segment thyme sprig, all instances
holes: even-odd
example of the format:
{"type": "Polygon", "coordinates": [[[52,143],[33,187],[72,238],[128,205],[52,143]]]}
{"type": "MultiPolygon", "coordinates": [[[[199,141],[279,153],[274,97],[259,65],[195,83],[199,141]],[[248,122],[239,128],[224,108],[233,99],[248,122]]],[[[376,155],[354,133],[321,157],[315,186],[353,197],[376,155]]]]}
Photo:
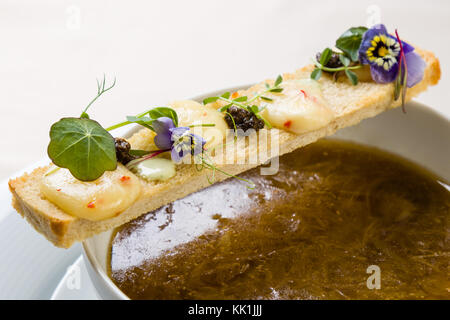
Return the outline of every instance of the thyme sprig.
{"type": "Polygon", "coordinates": [[[255,114],[255,116],[263,121],[268,128],[272,128],[271,124],[264,118],[261,114],[265,107],[260,107],[253,103],[259,99],[269,102],[273,101],[273,99],[266,96],[269,93],[281,93],[284,89],[280,86],[283,80],[281,75],[279,75],[272,86],[267,83],[265,84],[266,90],[255,94],[249,100],[248,96],[239,96],[233,99],[230,92],[226,92],[219,96],[209,97],[203,100],[204,105],[218,101],[218,100],[226,102],[227,104],[219,109],[220,112],[226,112],[231,106],[235,106],[243,109],[255,114]]]}

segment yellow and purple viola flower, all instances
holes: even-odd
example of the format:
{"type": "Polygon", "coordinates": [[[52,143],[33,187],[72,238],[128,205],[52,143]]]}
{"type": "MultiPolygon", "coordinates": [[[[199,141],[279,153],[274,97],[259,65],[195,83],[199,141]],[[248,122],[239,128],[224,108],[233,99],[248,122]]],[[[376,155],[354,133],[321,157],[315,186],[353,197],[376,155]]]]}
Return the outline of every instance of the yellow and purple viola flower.
{"type": "Polygon", "coordinates": [[[171,151],[171,157],[174,162],[180,162],[183,157],[189,154],[193,156],[197,155],[203,152],[203,148],[206,142],[201,136],[192,133],[189,127],[175,127],[173,120],[167,117],[160,117],[152,123],[154,130],[157,134],[154,139],[155,144],[160,150],[171,151]]]}
{"type": "Polygon", "coordinates": [[[397,78],[399,70],[399,65],[403,56],[406,62],[407,72],[406,83],[410,88],[422,80],[426,65],[423,59],[414,51],[414,47],[389,34],[383,24],[377,24],[364,33],[359,51],[359,57],[362,63],[370,65],[371,75],[373,80],[378,83],[388,83],[392,82],[397,78]]]}

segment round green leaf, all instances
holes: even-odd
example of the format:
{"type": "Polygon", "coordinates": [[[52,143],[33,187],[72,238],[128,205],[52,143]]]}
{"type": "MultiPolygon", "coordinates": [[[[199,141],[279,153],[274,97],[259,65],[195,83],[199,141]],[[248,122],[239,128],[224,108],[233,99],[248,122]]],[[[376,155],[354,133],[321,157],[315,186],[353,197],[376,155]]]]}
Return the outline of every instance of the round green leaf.
{"type": "Polygon", "coordinates": [[[350,56],[351,60],[356,62],[359,58],[358,55],[358,51],[361,44],[362,38],[364,34],[368,29],[364,27],[353,27],[344,32],[336,42],[336,47],[338,48],[350,56]]]}
{"type": "Polygon", "coordinates": [[[332,50],[329,48],[325,48],[321,54],[320,59],[320,61],[319,61],[322,66],[326,66],[329,61],[331,58],[332,54],[332,50]]]}
{"type": "Polygon", "coordinates": [[[358,83],[358,78],[356,74],[350,70],[346,69],[345,72],[346,75],[349,79],[353,85],[357,85],[358,83]]]}
{"type": "Polygon", "coordinates": [[[319,80],[322,74],[322,70],[317,68],[315,68],[311,74],[310,76],[312,78],[310,79],[317,80],[315,81],[319,80]]]}
{"type": "Polygon", "coordinates": [[[106,171],[111,171],[116,169],[117,163],[114,138],[97,122],[93,120],[84,118],[62,118],[61,120],[52,125],[50,132],[50,143],[48,147],[48,154],[53,163],[59,167],[65,168],[69,169],[73,176],[82,181],[92,181],[100,177],[106,171]]]}

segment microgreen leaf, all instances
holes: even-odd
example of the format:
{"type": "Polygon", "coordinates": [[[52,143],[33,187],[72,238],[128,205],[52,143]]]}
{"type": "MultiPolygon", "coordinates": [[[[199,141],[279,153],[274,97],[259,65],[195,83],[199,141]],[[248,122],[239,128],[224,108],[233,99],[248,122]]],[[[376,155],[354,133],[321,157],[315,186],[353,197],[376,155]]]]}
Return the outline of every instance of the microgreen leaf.
{"type": "Polygon", "coordinates": [[[148,113],[151,118],[155,120],[161,117],[167,117],[173,120],[175,126],[178,126],[178,117],[176,112],[174,109],[167,107],[158,107],[151,109],[148,113]]]}
{"type": "Polygon", "coordinates": [[[204,105],[215,102],[220,98],[218,97],[210,97],[205,99],[204,98],[203,103],[204,105]]]}
{"type": "Polygon", "coordinates": [[[402,89],[401,79],[400,75],[402,71],[401,68],[401,63],[399,66],[399,76],[395,79],[394,90],[394,101],[395,101],[400,97],[401,87],[402,89]]]}
{"type": "Polygon", "coordinates": [[[219,112],[223,112],[228,110],[233,104],[231,103],[229,104],[228,104],[224,106],[219,109],[219,112]]]}
{"type": "Polygon", "coordinates": [[[353,27],[344,32],[336,41],[336,47],[346,53],[351,59],[351,60],[355,62],[359,60],[359,56],[358,52],[361,44],[362,38],[367,29],[366,27],[353,27]]]}
{"type": "Polygon", "coordinates": [[[272,125],[262,116],[260,116],[262,115],[258,113],[256,114],[255,114],[257,118],[261,119],[270,130],[272,127],[272,125]]]}
{"type": "Polygon", "coordinates": [[[150,151],[134,149],[131,149],[129,152],[129,154],[134,156],[141,157],[152,153],[155,151],[150,151]]]}
{"type": "Polygon", "coordinates": [[[263,100],[271,102],[269,101],[273,101],[274,100],[268,97],[262,96],[260,98],[263,100]]]}
{"type": "Polygon", "coordinates": [[[111,171],[116,169],[117,163],[114,138],[97,122],[93,120],[84,118],[63,118],[51,126],[50,134],[50,142],[48,146],[48,154],[53,163],[59,167],[67,168],[76,179],[83,181],[92,181],[100,177],[106,171],[111,171]]]}
{"type": "Polygon", "coordinates": [[[88,114],[86,112],[82,112],[81,116],[80,117],[80,118],[85,119],[89,119],[90,118],[88,114]]]}
{"type": "Polygon", "coordinates": [[[149,117],[141,117],[131,116],[127,116],[126,118],[129,123],[135,123],[143,126],[153,131],[154,131],[153,127],[152,126],[152,122],[155,120],[149,117]]]}
{"type": "Polygon", "coordinates": [[[259,110],[258,106],[254,105],[250,106],[249,107],[250,110],[248,111],[254,112],[252,113],[256,114],[260,111],[259,110]]]}
{"type": "Polygon", "coordinates": [[[283,91],[283,88],[271,88],[273,89],[269,89],[268,92],[279,93],[283,91]]]}
{"type": "Polygon", "coordinates": [[[358,83],[358,78],[357,76],[353,71],[346,69],[345,72],[346,75],[349,79],[353,85],[357,85],[358,83]]]}
{"type": "Polygon", "coordinates": [[[310,76],[311,78],[312,79],[317,81],[318,80],[319,80],[322,74],[322,70],[318,68],[315,68],[312,72],[310,76]]]}
{"type": "Polygon", "coordinates": [[[350,60],[349,58],[342,54],[340,54],[339,57],[339,59],[341,62],[345,67],[349,66],[351,61],[350,60]]]}
{"type": "Polygon", "coordinates": [[[283,80],[281,75],[279,75],[275,81],[274,86],[276,87],[281,84],[283,80]]]}
{"type": "Polygon", "coordinates": [[[230,97],[231,93],[230,92],[226,92],[222,94],[221,97],[227,99],[230,97]]]}
{"type": "Polygon", "coordinates": [[[243,96],[233,99],[234,102],[242,102],[247,101],[248,97],[247,99],[247,96],[243,96]]]}
{"type": "Polygon", "coordinates": [[[321,54],[319,63],[324,66],[328,63],[332,55],[332,50],[329,48],[325,48],[321,54]]]}

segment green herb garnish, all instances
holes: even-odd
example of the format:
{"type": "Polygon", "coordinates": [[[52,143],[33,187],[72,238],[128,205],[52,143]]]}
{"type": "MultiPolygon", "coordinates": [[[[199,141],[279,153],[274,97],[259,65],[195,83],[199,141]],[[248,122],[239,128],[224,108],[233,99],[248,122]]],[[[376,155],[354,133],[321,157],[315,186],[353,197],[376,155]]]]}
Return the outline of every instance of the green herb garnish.
{"type": "Polygon", "coordinates": [[[50,130],[50,141],[47,152],[49,157],[56,166],[68,169],[75,178],[82,181],[91,181],[97,179],[106,171],[111,171],[116,169],[117,163],[114,138],[97,122],[90,119],[87,113],[90,106],[104,93],[114,87],[115,79],[111,87],[105,88],[105,75],[101,82],[97,81],[97,95],[88,105],[83,111],[80,118],[64,118],[53,124],[50,130]]]}
{"type": "Polygon", "coordinates": [[[91,181],[97,179],[106,171],[111,171],[116,169],[117,163],[114,138],[96,121],[86,118],[64,118],[52,125],[50,132],[50,143],[48,147],[48,154],[53,163],[59,167],[67,168],[76,179],[83,181],[91,181]]]}
{"type": "Polygon", "coordinates": [[[328,72],[335,74],[343,70],[345,74],[349,79],[353,85],[357,85],[358,81],[357,75],[351,70],[354,70],[362,68],[361,64],[351,65],[351,59],[344,54],[346,53],[334,53],[339,55],[339,60],[343,66],[334,68],[328,67],[326,66],[330,59],[333,53],[330,48],[325,48],[321,54],[320,61],[317,61],[317,59],[313,59],[313,63],[315,64],[315,68],[310,75],[311,79],[316,80],[316,81],[320,79],[322,75],[323,71],[328,72]]]}
{"type": "Polygon", "coordinates": [[[365,27],[359,26],[361,27],[353,27],[344,32],[336,41],[336,47],[341,50],[349,56],[353,62],[357,62],[359,60],[359,56],[358,52],[361,44],[363,35],[368,29],[365,27]]]}
{"type": "Polygon", "coordinates": [[[247,110],[255,115],[257,118],[262,120],[268,128],[272,128],[271,124],[261,115],[261,111],[265,108],[263,107],[259,107],[253,103],[258,99],[270,102],[274,100],[265,96],[268,93],[279,93],[283,91],[283,88],[280,86],[283,80],[281,75],[279,75],[272,86],[266,83],[266,89],[262,92],[256,94],[250,99],[246,96],[240,96],[230,100],[231,92],[226,92],[219,96],[209,97],[203,100],[204,105],[215,102],[220,100],[228,103],[219,109],[220,112],[224,112],[226,113],[229,108],[234,105],[235,106],[247,110]]]}

